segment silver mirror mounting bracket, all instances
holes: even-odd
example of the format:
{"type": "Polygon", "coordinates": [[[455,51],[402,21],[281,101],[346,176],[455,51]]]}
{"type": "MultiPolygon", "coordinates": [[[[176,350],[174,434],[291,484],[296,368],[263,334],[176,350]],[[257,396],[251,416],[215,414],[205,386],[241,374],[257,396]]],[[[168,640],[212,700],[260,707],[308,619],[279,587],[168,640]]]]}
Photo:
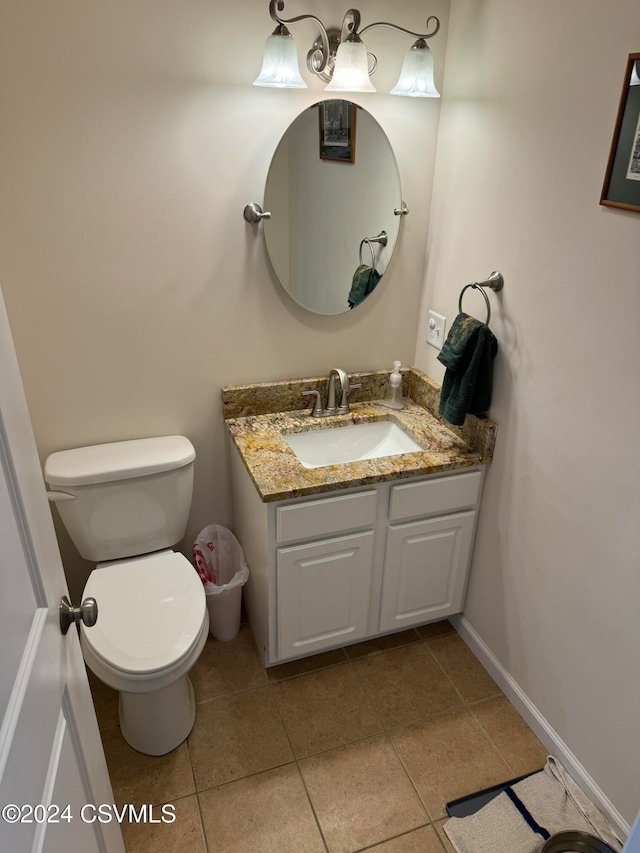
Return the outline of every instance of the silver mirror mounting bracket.
{"type": "Polygon", "coordinates": [[[251,224],[256,225],[263,219],[271,219],[271,213],[269,212],[263,211],[261,205],[257,203],[250,203],[245,206],[243,213],[243,216],[246,221],[251,224]]]}

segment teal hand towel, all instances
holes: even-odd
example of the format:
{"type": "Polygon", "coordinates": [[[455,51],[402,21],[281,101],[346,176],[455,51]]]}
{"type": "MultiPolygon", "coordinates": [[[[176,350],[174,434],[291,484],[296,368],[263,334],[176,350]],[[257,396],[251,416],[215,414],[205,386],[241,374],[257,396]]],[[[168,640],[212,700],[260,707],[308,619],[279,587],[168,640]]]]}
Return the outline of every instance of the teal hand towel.
{"type": "Polygon", "coordinates": [[[354,274],[350,291],[348,297],[348,304],[350,309],[359,304],[374,290],[381,277],[378,272],[365,264],[359,265],[354,274]]]}
{"type": "Polygon", "coordinates": [[[493,381],[493,364],[498,348],[497,339],[484,323],[464,313],[459,313],[454,321],[440,353],[437,358],[447,368],[443,380],[439,405],[439,414],[453,425],[462,426],[467,414],[484,415],[490,407],[493,381]]]}

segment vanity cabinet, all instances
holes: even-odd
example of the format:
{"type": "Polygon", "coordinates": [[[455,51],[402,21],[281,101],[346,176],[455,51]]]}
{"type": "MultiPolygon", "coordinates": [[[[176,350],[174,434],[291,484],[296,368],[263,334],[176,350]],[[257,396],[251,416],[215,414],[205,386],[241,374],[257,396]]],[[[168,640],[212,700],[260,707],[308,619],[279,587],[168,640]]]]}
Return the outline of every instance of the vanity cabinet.
{"type": "Polygon", "coordinates": [[[262,503],[237,451],[232,447],[232,473],[234,512],[234,530],[243,547],[251,573],[244,590],[244,604],[256,642],[267,666],[444,618],[462,612],[484,473],[483,466],[409,480],[387,482],[278,502],[262,503]]]}

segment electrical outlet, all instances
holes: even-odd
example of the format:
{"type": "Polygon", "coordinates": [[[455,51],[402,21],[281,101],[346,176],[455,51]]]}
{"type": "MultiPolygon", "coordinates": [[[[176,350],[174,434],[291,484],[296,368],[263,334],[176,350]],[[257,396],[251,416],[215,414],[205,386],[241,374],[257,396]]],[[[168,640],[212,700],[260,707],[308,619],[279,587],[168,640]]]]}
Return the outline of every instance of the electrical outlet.
{"type": "Polygon", "coordinates": [[[446,322],[445,317],[429,309],[428,314],[428,326],[426,342],[440,351],[445,340],[446,322]]]}

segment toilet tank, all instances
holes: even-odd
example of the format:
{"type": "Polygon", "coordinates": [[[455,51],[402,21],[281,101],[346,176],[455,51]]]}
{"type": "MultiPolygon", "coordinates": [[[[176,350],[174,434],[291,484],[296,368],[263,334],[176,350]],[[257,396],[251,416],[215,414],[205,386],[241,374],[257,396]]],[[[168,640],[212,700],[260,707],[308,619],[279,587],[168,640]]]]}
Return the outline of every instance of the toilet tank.
{"type": "Polygon", "coordinates": [[[190,441],[184,436],[164,436],[90,446],[57,452],[47,457],[44,470],[45,479],[51,490],[47,496],[57,504],[62,521],[82,557],[95,563],[138,555],[174,546],[185,534],[192,498],[195,451],[190,441]]]}

